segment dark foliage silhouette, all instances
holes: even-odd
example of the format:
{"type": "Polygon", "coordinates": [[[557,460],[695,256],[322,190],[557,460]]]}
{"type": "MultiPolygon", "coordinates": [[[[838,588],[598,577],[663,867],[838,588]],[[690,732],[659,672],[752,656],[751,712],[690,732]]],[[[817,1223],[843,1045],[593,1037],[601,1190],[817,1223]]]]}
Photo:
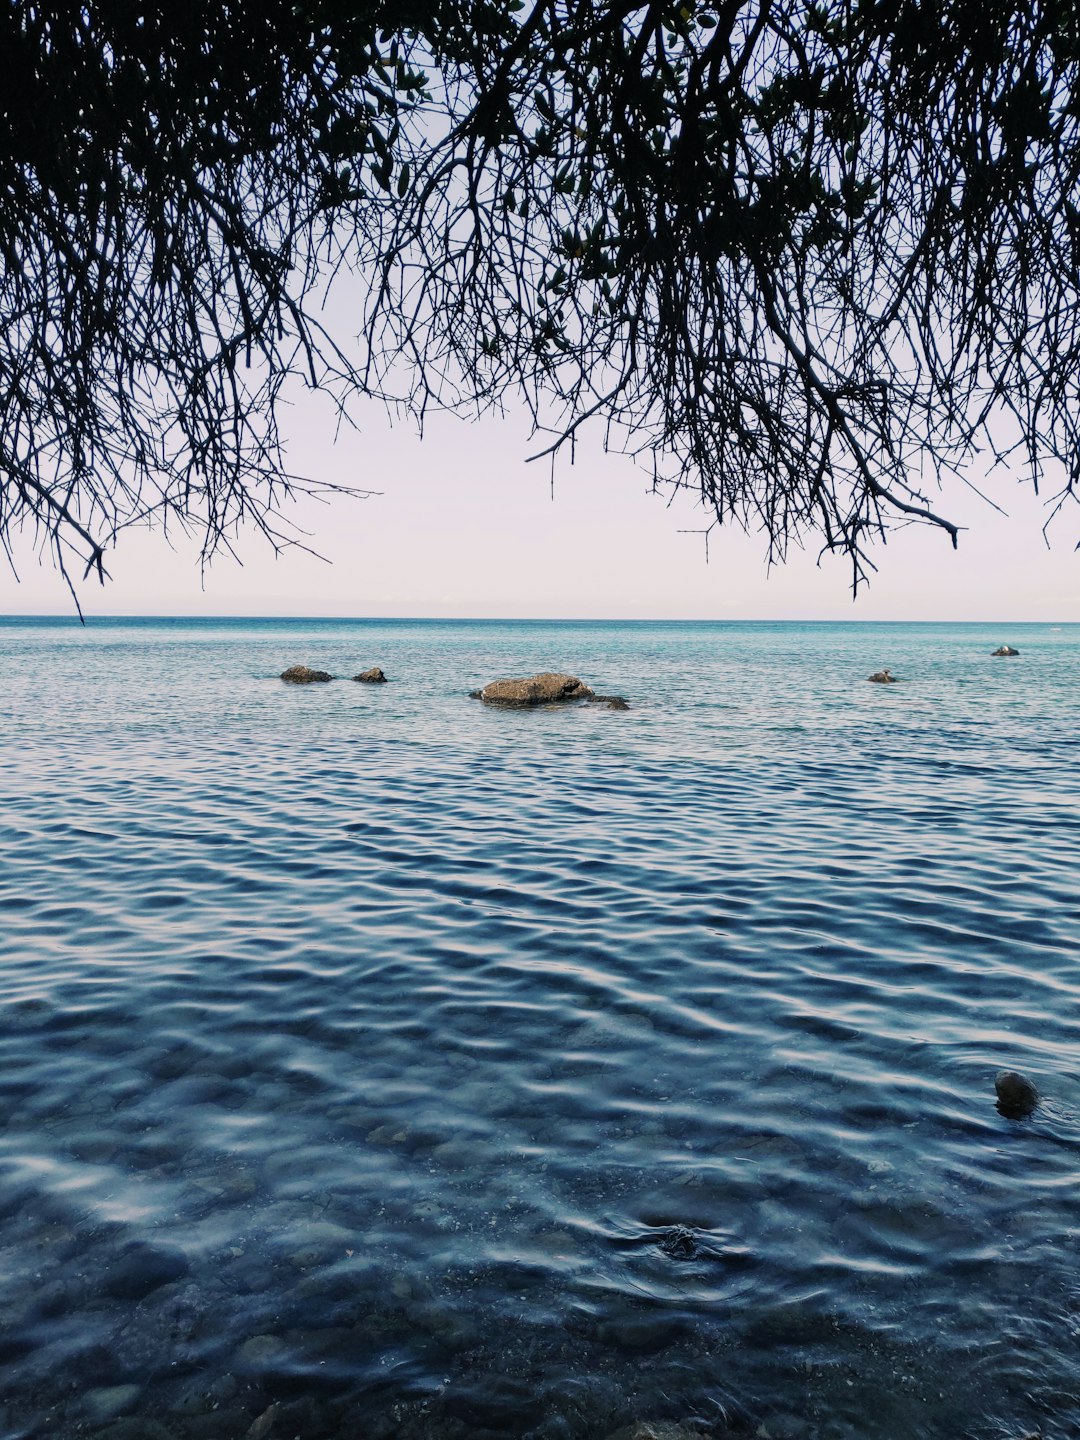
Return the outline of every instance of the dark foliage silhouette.
{"type": "Polygon", "coordinates": [[[712,6],[581,0],[448,0],[411,4],[275,3],[50,5],[7,0],[0,25],[9,82],[0,92],[0,536],[30,526],[64,571],[99,572],[120,529],[136,522],[197,529],[207,556],[248,522],[287,544],[283,501],[315,485],[286,472],[279,442],[279,404],[293,382],[322,386],[342,405],[364,393],[424,414],[432,405],[482,410],[519,394],[555,453],[591,423],[669,482],[700,494],[707,519],[763,531],[772,559],[805,538],[850,555],[856,583],[872,568],[869,546],[892,524],[920,520],[957,532],[937,505],[976,453],[1022,462],[1021,474],[1071,495],[1080,455],[1080,169],[1077,6],[1057,0],[1014,6],[987,0],[767,0],[712,6]],[[347,342],[325,326],[323,303],[345,270],[359,299],[347,342]]]}

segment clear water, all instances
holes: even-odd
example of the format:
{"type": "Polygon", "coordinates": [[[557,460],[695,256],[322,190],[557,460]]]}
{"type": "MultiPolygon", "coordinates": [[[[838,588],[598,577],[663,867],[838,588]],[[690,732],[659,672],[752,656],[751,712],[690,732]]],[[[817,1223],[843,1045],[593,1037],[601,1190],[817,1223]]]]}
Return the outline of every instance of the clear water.
{"type": "Polygon", "coordinates": [[[636,1420],[671,1421],[708,1435],[765,1433],[780,1440],[1075,1436],[1080,1426],[1080,780],[1076,723],[1080,627],[278,622],[7,622],[0,624],[2,767],[0,850],[0,1435],[155,1440],[209,1437],[604,1437],[636,1420]],[[466,698],[478,683],[544,668],[567,669],[633,705],[499,713],[466,698]],[[998,1114],[992,1080],[1002,1066],[1030,1074],[1045,1098],[1028,1121],[998,1114]],[[285,687],[274,676],[292,662],[348,674],[380,663],[392,684],[285,687]],[[865,683],[884,664],[903,680],[890,688],[865,683]],[[1007,639],[1020,658],[988,658],[1007,639]]]}

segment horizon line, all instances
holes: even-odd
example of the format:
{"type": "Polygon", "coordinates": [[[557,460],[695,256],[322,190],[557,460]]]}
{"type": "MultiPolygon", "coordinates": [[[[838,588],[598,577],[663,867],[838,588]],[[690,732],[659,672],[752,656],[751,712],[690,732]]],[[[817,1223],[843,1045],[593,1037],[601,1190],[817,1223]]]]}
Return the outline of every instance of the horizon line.
{"type": "Polygon", "coordinates": [[[679,616],[561,616],[400,614],[396,615],[236,613],[150,612],[109,612],[80,616],[75,611],[58,610],[38,612],[0,612],[0,623],[42,621],[68,621],[82,628],[103,621],[173,621],[208,623],[245,621],[262,622],[393,624],[534,624],[713,625],[805,624],[866,626],[871,625],[1077,625],[1080,621],[1057,617],[1050,619],[1008,619],[992,617],[974,619],[882,617],[876,618],[840,618],[793,616],[679,616]]]}

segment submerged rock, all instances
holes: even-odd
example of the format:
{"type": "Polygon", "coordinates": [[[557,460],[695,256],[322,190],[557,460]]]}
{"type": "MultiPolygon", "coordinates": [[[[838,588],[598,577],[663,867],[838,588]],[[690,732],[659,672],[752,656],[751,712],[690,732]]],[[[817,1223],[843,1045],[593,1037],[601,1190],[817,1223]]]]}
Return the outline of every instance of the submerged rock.
{"type": "Polygon", "coordinates": [[[304,684],[328,682],[334,677],[328,672],[301,665],[289,667],[279,675],[281,680],[291,684],[304,684]]]}
{"type": "Polygon", "coordinates": [[[554,703],[595,698],[594,692],[577,677],[558,673],[544,672],[531,677],[497,680],[470,694],[487,704],[506,707],[522,708],[554,703]]]}
{"type": "Polygon", "coordinates": [[[94,1430],[94,1440],[174,1440],[176,1432],[143,1414],[118,1419],[100,1429],[94,1430]]]}
{"type": "Polygon", "coordinates": [[[679,1423],[666,1421],[644,1422],[640,1421],[617,1430],[607,1440],[700,1440],[701,1432],[698,1428],[692,1429],[679,1423]]]}
{"type": "Polygon", "coordinates": [[[1019,655],[1019,651],[1008,645],[1002,645],[992,653],[992,657],[1014,657],[1019,655]]]}
{"type": "Polygon", "coordinates": [[[876,683],[889,684],[897,683],[896,679],[888,668],[884,668],[868,677],[870,682],[876,683]]]}
{"type": "Polygon", "coordinates": [[[362,683],[375,684],[386,683],[387,679],[381,667],[375,666],[352,677],[354,681],[362,683]]]}
{"type": "Polygon", "coordinates": [[[266,1409],[252,1422],[245,1435],[245,1440],[261,1440],[270,1435],[281,1407],[280,1402],[274,1402],[266,1409]]]}
{"type": "Polygon", "coordinates": [[[629,710],[630,706],[627,700],[623,697],[619,696],[594,695],[586,698],[588,698],[590,703],[601,704],[606,705],[609,709],[623,711],[629,710]]]}
{"type": "Polygon", "coordinates": [[[645,1311],[613,1316],[601,1322],[596,1328],[596,1338],[602,1343],[623,1351],[643,1355],[657,1353],[673,1344],[683,1332],[683,1325],[677,1317],[658,1311],[645,1311]]]}
{"type": "Polygon", "coordinates": [[[1021,1118],[1030,1114],[1038,1104],[1039,1096],[1036,1086],[1028,1078],[1014,1071],[1000,1071],[995,1078],[995,1089],[997,1094],[999,1111],[1008,1118],[1021,1118]]]}
{"type": "Polygon", "coordinates": [[[87,1391],[83,1398],[84,1408],[91,1422],[100,1425],[113,1419],[132,1407],[142,1393],[142,1386],[137,1384],[123,1384],[114,1386],[94,1388],[87,1391]]]}
{"type": "Polygon", "coordinates": [[[183,1253],[175,1249],[135,1243],[107,1269],[104,1279],[104,1289],[111,1298],[125,1301],[138,1302],[153,1291],[179,1279],[187,1273],[189,1263],[183,1253]]]}
{"type": "Polygon", "coordinates": [[[262,1333],[251,1337],[241,1344],[236,1352],[235,1358],[242,1368],[249,1370],[269,1370],[282,1361],[288,1352],[288,1346],[282,1337],[268,1333],[262,1333]]]}

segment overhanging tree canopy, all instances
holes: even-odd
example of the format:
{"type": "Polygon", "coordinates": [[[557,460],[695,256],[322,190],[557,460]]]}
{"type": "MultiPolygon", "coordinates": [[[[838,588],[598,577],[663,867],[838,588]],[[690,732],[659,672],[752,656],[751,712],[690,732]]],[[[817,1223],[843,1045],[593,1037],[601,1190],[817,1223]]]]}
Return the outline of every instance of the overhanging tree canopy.
{"type": "Polygon", "coordinates": [[[424,3],[143,3],[133,0],[68,5],[6,0],[0,37],[10,84],[0,94],[0,537],[29,524],[59,563],[102,573],[105,550],[128,523],[198,525],[208,554],[248,520],[278,540],[280,501],[307,484],[284,472],[275,411],[289,377],[409,404],[485,407],[519,391],[557,449],[590,420],[672,482],[699,492],[709,518],[764,529],[773,556],[806,535],[852,557],[856,580],[869,568],[868,543],[895,521],[922,520],[957,531],[936,509],[938,484],[979,450],[1018,447],[1030,477],[1059,465],[1061,495],[1073,491],[1080,463],[1080,98],[1077,0],[1008,5],[989,0],[760,0],[716,6],[572,0],[428,0],[424,3]],[[361,279],[360,343],[348,348],[324,328],[320,304],[343,267],[361,279]]]}

